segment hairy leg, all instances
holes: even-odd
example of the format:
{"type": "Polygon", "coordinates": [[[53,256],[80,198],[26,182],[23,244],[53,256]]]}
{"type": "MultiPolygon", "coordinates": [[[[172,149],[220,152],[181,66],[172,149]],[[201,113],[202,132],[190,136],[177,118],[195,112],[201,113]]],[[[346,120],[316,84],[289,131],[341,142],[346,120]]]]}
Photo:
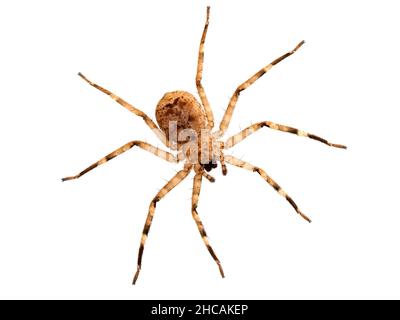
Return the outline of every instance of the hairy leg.
{"type": "Polygon", "coordinates": [[[231,98],[222,120],[220,124],[220,134],[223,135],[228,127],[241,91],[246,89],[267,72],[274,66],[297,51],[304,43],[302,40],[293,50],[288,52],[280,57],[276,59],[266,66],[260,70],[247,80],[238,86],[231,98]]]}
{"type": "Polygon", "coordinates": [[[280,187],[278,183],[277,183],[262,169],[251,164],[236,158],[232,156],[225,156],[225,159],[227,163],[253,172],[256,172],[270,185],[291,204],[291,205],[302,218],[309,222],[311,222],[310,218],[309,218],[304,214],[301,212],[297,205],[291,197],[280,187]]]}
{"type": "Polygon", "coordinates": [[[62,177],[62,181],[66,181],[79,178],[88,172],[114,158],[135,146],[137,146],[165,160],[171,162],[176,163],[179,161],[178,157],[170,153],[155,147],[145,142],[139,141],[131,141],[102,158],[85,169],[76,175],[63,178],[62,177]]]}
{"type": "Polygon", "coordinates": [[[268,127],[268,128],[298,135],[298,136],[307,137],[311,139],[316,140],[330,146],[338,148],[346,149],[347,147],[343,145],[339,144],[332,143],[323,138],[320,137],[295,128],[279,124],[274,123],[269,121],[264,121],[252,125],[243,130],[237,134],[233,135],[232,137],[228,138],[224,145],[225,149],[228,149],[239,143],[253,133],[264,127],[268,127]]]}
{"type": "Polygon", "coordinates": [[[202,173],[203,177],[204,177],[209,181],[213,183],[215,182],[215,178],[207,173],[208,172],[203,171],[202,173]]]}
{"type": "Polygon", "coordinates": [[[192,201],[192,216],[196,223],[201,236],[209,252],[217,264],[218,265],[221,276],[224,277],[224,273],[220,262],[209,242],[207,235],[202,222],[198,214],[197,209],[201,187],[202,178],[203,174],[201,168],[196,168],[196,174],[194,178],[193,184],[192,201]]]}
{"type": "Polygon", "coordinates": [[[204,57],[204,45],[208,28],[209,22],[210,7],[207,7],[207,11],[206,20],[205,24],[200,43],[198,57],[198,61],[196,77],[196,85],[203,107],[204,107],[207,120],[207,125],[208,129],[212,129],[214,126],[214,120],[212,111],[209,103],[204,89],[201,82],[202,81],[202,77],[204,57]]]}
{"type": "Polygon", "coordinates": [[[150,204],[148,213],[142,234],[141,240],[139,248],[137,264],[137,270],[134,276],[133,283],[134,285],[138,278],[141,268],[142,262],[142,258],[144,247],[152,222],[157,202],[159,201],[174,188],[188,176],[193,165],[185,165],[185,168],[177,173],[172,179],[168,181],[166,185],[161,189],[153,199],[150,204]]]}
{"type": "Polygon", "coordinates": [[[223,142],[219,142],[219,158],[221,165],[222,169],[222,173],[225,177],[227,174],[227,168],[225,162],[225,156],[223,152],[223,151],[225,148],[225,144],[223,142]]]}
{"type": "Polygon", "coordinates": [[[114,94],[110,91],[95,83],[94,83],[87,78],[81,73],[77,74],[89,84],[95,88],[101,91],[109,96],[118,103],[131,112],[138,116],[142,117],[145,122],[152,130],[161,141],[168,147],[168,143],[166,139],[165,135],[158,127],[150,117],[148,116],[142,111],[136,108],[118,96],[114,94]]]}

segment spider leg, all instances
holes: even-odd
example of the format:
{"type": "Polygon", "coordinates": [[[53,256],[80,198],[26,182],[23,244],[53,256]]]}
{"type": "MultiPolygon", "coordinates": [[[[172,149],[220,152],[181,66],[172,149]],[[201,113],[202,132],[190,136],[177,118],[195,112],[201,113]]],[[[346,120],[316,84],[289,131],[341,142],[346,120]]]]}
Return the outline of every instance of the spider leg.
{"type": "Polygon", "coordinates": [[[217,264],[221,275],[224,279],[224,273],[220,262],[209,242],[207,235],[202,222],[198,214],[197,209],[199,198],[203,173],[202,174],[202,169],[197,168],[193,183],[192,202],[192,216],[196,223],[201,236],[209,252],[217,264]]]}
{"type": "Polygon", "coordinates": [[[164,145],[168,146],[168,143],[166,139],[165,135],[158,127],[150,117],[140,110],[136,108],[121,98],[114,94],[110,91],[91,81],[87,78],[81,73],[80,72],[77,74],[89,84],[95,88],[101,91],[109,96],[118,103],[131,112],[138,116],[142,117],[145,122],[152,130],[163,143],[164,145]]]}
{"type": "Polygon", "coordinates": [[[134,285],[138,278],[141,269],[143,250],[144,252],[144,246],[150,229],[154,214],[157,202],[159,201],[174,188],[188,176],[193,165],[185,165],[184,169],[180,171],[170,180],[167,183],[157,194],[153,199],[150,204],[148,213],[142,234],[139,248],[137,264],[137,270],[134,276],[133,283],[134,285]]]}
{"type": "Polygon", "coordinates": [[[223,135],[227,129],[229,125],[235,107],[241,92],[246,89],[267,72],[274,66],[297,51],[304,43],[302,40],[293,50],[288,52],[280,57],[276,59],[266,66],[260,70],[247,80],[238,86],[231,98],[222,120],[220,124],[220,134],[223,135]]]}
{"type": "Polygon", "coordinates": [[[207,121],[207,125],[208,129],[212,129],[214,127],[214,123],[213,114],[209,103],[204,89],[201,82],[202,81],[202,77],[204,57],[204,45],[208,28],[209,22],[210,7],[208,5],[207,10],[206,20],[205,24],[200,43],[198,57],[198,61],[196,77],[196,86],[203,106],[205,110],[207,121]]]}
{"type": "Polygon", "coordinates": [[[225,157],[223,151],[222,151],[225,147],[223,142],[219,142],[219,156],[222,169],[222,173],[225,177],[227,174],[227,168],[225,162],[225,157]]]}
{"type": "Polygon", "coordinates": [[[309,222],[311,222],[310,218],[309,218],[301,212],[297,205],[294,201],[268,174],[262,169],[251,164],[231,156],[226,155],[225,158],[226,162],[232,165],[258,173],[266,182],[270,185],[291,204],[291,205],[302,218],[309,222]]]}
{"type": "Polygon", "coordinates": [[[179,162],[179,158],[176,156],[170,153],[155,147],[145,142],[139,141],[131,141],[102,158],[98,161],[94,163],[76,175],[68,177],[62,178],[62,181],[66,181],[78,178],[90,171],[94,169],[98,166],[105,163],[121,154],[135,146],[137,146],[165,160],[171,162],[175,163],[179,162]]]}
{"type": "Polygon", "coordinates": [[[208,172],[203,171],[202,174],[207,180],[213,183],[215,182],[215,178],[207,173],[208,172]]]}
{"type": "Polygon", "coordinates": [[[347,148],[346,146],[339,144],[332,143],[323,138],[320,137],[295,128],[279,124],[274,123],[269,121],[264,121],[252,125],[248,127],[240,132],[227,139],[225,143],[225,149],[228,149],[239,143],[253,133],[258,130],[264,127],[268,127],[268,128],[298,135],[298,136],[307,137],[311,139],[319,141],[329,146],[345,149],[347,148]]]}

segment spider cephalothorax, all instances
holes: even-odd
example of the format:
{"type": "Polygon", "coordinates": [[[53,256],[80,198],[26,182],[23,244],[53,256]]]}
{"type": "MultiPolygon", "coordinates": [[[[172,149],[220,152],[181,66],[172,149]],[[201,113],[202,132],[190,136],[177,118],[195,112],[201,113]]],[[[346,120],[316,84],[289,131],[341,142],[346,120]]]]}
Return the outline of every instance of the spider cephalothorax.
{"type": "Polygon", "coordinates": [[[226,163],[257,173],[282,196],[283,196],[300,216],[309,222],[312,221],[302,213],[292,198],[262,169],[242,160],[229,155],[224,155],[224,151],[234,146],[256,131],[264,127],[313,139],[333,147],[347,149],[344,145],[330,143],[325,139],[298,129],[268,121],[259,122],[250,126],[224,141],[220,141],[228,127],[240,93],[251,85],[274,66],[297,51],[304,44],[303,40],[291,51],[274,60],[237,87],[230,100],[218,130],[214,131],[214,120],[212,110],[201,82],[202,77],[204,54],[204,44],[209,22],[209,7],[207,7],[207,14],[206,21],[199,47],[196,81],[196,85],[201,103],[190,93],[183,91],[174,91],[165,94],[159,102],[156,109],[156,117],[158,125],[142,111],[136,108],[108,90],[92,82],[80,73],[79,74],[86,82],[108,95],[118,103],[133,113],[143,118],[145,122],[153,131],[165,146],[176,152],[175,154],[162,150],[145,142],[136,140],[129,142],[104,157],[76,175],[61,179],[64,181],[78,178],[100,165],[119,155],[135,146],[139,147],[167,161],[174,163],[184,161],[184,166],[157,194],[150,203],[148,214],[144,227],[139,248],[137,267],[133,282],[136,283],[141,268],[143,251],[153,218],[157,202],[161,199],[189,175],[192,170],[195,174],[193,182],[192,201],[192,214],[206,247],[217,264],[223,278],[224,275],[221,264],[210,244],[203,225],[198,214],[197,208],[202,180],[203,176],[211,182],[215,182],[215,178],[206,173],[217,167],[217,162],[221,163],[223,176],[227,174],[226,163]]]}

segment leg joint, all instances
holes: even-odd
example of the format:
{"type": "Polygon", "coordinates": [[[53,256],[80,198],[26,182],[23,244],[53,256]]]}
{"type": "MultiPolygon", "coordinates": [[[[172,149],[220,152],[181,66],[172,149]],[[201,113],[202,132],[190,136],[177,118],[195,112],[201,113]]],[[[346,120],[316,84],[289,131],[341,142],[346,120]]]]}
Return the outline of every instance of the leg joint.
{"type": "Polygon", "coordinates": [[[158,202],[160,201],[160,198],[161,197],[157,196],[153,198],[152,203],[154,206],[155,208],[157,203],[158,202]]]}
{"type": "Polygon", "coordinates": [[[258,172],[256,173],[261,174],[261,169],[257,167],[254,167],[253,170],[253,172],[258,172]]]}
{"type": "Polygon", "coordinates": [[[133,146],[131,147],[139,145],[141,142],[142,141],[136,140],[133,141],[132,140],[130,144],[133,146]]]}

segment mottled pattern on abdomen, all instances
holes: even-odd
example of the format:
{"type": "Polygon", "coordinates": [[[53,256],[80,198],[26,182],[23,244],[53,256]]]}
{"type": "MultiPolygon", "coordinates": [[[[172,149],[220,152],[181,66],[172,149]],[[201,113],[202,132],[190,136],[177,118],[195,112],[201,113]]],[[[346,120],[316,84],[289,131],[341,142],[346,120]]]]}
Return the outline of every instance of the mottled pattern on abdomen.
{"type": "MultiPolygon", "coordinates": [[[[184,91],[172,91],[174,92],[169,92],[164,95],[157,105],[156,110],[156,119],[160,128],[166,135],[168,140],[178,137],[181,132],[186,129],[193,129],[199,137],[201,130],[206,128],[206,120],[203,108],[192,94],[184,91]],[[171,131],[172,136],[170,138],[170,123],[174,121],[176,122],[176,131],[171,131]]],[[[188,141],[190,139],[188,138],[182,141],[179,141],[178,146],[188,141]]]]}

